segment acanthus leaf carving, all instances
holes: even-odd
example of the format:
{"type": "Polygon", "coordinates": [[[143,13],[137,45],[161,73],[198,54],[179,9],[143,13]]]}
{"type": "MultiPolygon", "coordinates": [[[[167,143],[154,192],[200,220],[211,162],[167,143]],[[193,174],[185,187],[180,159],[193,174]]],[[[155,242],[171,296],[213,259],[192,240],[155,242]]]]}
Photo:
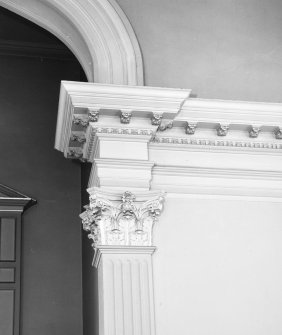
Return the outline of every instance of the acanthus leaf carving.
{"type": "Polygon", "coordinates": [[[88,122],[97,122],[99,119],[99,110],[90,110],[89,108],[88,113],[88,122]]]}
{"type": "Polygon", "coordinates": [[[187,122],[186,125],[186,130],[185,128],[186,134],[191,135],[195,134],[196,126],[197,128],[197,123],[195,122],[187,122]]]}
{"type": "Polygon", "coordinates": [[[173,127],[173,121],[169,121],[165,123],[162,123],[162,121],[158,128],[159,131],[164,131],[170,129],[174,128],[173,127]]]}
{"type": "Polygon", "coordinates": [[[80,216],[82,220],[83,229],[88,232],[88,237],[94,241],[92,245],[95,250],[98,245],[141,246],[152,246],[152,233],[153,227],[161,213],[163,206],[164,196],[161,192],[159,196],[155,196],[149,200],[141,203],[141,205],[137,205],[136,196],[128,191],[122,194],[120,204],[118,205],[96,194],[90,195],[90,204],[85,206],[85,210],[80,216]]]}
{"type": "Polygon", "coordinates": [[[78,134],[72,133],[70,139],[72,141],[81,143],[85,143],[86,139],[85,135],[84,133],[78,134]]]}
{"type": "Polygon", "coordinates": [[[279,128],[275,131],[275,135],[276,139],[282,139],[282,127],[277,127],[279,128]]]}
{"type": "Polygon", "coordinates": [[[249,136],[252,138],[257,138],[261,129],[259,128],[261,127],[255,126],[251,126],[251,128],[249,130],[249,136]]]}
{"type": "Polygon", "coordinates": [[[125,124],[129,124],[131,120],[132,114],[132,112],[128,111],[121,111],[120,119],[121,123],[125,124]]]}
{"type": "Polygon", "coordinates": [[[73,124],[82,126],[83,127],[87,127],[89,123],[89,119],[90,118],[86,117],[80,115],[78,116],[74,116],[73,119],[73,124]]]}
{"type": "Polygon", "coordinates": [[[229,128],[229,125],[225,124],[219,124],[218,128],[217,129],[217,135],[220,136],[226,136],[228,132],[229,128]]]}
{"type": "Polygon", "coordinates": [[[160,126],[162,121],[163,116],[162,113],[160,113],[154,112],[151,119],[151,124],[154,125],[160,126]]]}

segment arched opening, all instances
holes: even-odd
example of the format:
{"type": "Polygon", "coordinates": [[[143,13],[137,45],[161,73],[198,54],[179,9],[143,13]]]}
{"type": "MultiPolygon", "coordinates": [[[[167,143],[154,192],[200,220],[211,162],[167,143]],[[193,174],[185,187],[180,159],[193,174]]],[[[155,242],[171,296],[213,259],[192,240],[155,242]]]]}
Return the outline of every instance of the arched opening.
{"type": "Polygon", "coordinates": [[[51,0],[41,1],[33,0],[26,2],[13,2],[6,0],[1,0],[0,5],[28,19],[49,31],[60,39],[74,54],[80,62],[89,81],[102,83],[132,85],[143,85],[143,67],[141,54],[139,46],[133,30],[130,24],[122,10],[114,0],[104,0],[81,2],[77,1],[59,0],[51,0]]]}
{"type": "MultiPolygon", "coordinates": [[[[38,205],[31,209],[24,217],[23,230],[22,256],[23,266],[22,271],[21,334],[82,334],[82,282],[81,273],[82,265],[81,230],[78,215],[81,211],[81,167],[79,163],[67,161],[54,148],[54,143],[60,85],[61,80],[86,81],[84,73],[78,61],[65,45],[50,33],[29,21],[3,8],[0,8],[0,71],[1,88],[0,92],[1,120],[0,124],[2,153],[0,170],[1,180],[5,184],[30,195],[38,200],[38,205]]],[[[2,335],[13,335],[8,333],[2,335]]]]}

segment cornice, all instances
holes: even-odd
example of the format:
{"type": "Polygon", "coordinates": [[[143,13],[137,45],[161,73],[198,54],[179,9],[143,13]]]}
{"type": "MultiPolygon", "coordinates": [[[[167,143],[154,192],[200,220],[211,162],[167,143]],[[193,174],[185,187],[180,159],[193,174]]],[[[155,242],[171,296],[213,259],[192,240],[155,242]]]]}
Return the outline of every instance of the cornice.
{"type": "Polygon", "coordinates": [[[189,98],[190,90],[184,90],[148,87],[140,87],[69,82],[62,82],[55,147],[59,150],[63,151],[66,157],[75,158],[92,162],[98,149],[99,136],[106,134],[108,138],[113,140],[123,135],[124,142],[132,136],[138,137],[147,136],[146,141],[159,145],[183,145],[187,147],[194,147],[223,150],[243,151],[280,152],[282,148],[282,119],[281,114],[282,104],[199,99],[189,98]]]}
{"type": "Polygon", "coordinates": [[[11,211],[15,210],[23,211],[36,204],[36,200],[33,199],[9,187],[2,184],[0,184],[0,210],[11,211]]]}
{"type": "Polygon", "coordinates": [[[187,119],[191,119],[191,123],[194,120],[198,122],[208,123],[213,120],[218,123],[229,124],[243,124],[255,125],[276,126],[281,123],[281,103],[254,102],[246,101],[219,100],[215,99],[202,99],[195,98],[191,99],[187,99],[183,105],[181,111],[178,115],[176,121],[187,121],[187,119]]]}
{"type": "Polygon", "coordinates": [[[114,136],[119,135],[132,135],[141,136],[145,135],[152,136],[162,124],[163,120],[172,119],[179,111],[183,103],[190,93],[190,90],[143,87],[132,86],[108,85],[84,83],[72,82],[62,82],[61,87],[55,146],[56,149],[63,151],[66,157],[90,160],[92,150],[88,145],[93,143],[94,139],[96,133],[106,133],[114,136]],[[123,115],[130,112],[130,116],[125,123],[123,115]],[[72,141],[76,137],[82,140],[72,141]]]}
{"type": "Polygon", "coordinates": [[[185,100],[190,94],[191,90],[136,86],[113,85],[78,82],[62,81],[61,85],[61,89],[65,95],[71,99],[71,103],[76,113],[81,114],[79,109],[83,108],[96,111],[101,109],[110,111],[107,113],[110,115],[117,114],[112,112],[112,110],[119,111],[128,111],[133,113],[133,116],[144,116],[146,111],[150,113],[150,114],[159,112],[164,118],[167,117],[173,118],[173,115],[177,114],[185,100]]]}
{"type": "Polygon", "coordinates": [[[280,136],[282,118],[281,116],[282,104],[242,102],[195,99],[188,98],[190,91],[169,89],[131,87],[74,83],[63,83],[62,87],[56,144],[56,148],[64,152],[64,156],[94,162],[88,186],[95,186],[105,189],[115,189],[121,192],[127,189],[134,191],[160,189],[176,193],[230,196],[263,197],[277,199],[282,197],[282,176],[281,164],[282,144],[280,136]],[[156,113],[156,106],[160,109],[156,113]]]}

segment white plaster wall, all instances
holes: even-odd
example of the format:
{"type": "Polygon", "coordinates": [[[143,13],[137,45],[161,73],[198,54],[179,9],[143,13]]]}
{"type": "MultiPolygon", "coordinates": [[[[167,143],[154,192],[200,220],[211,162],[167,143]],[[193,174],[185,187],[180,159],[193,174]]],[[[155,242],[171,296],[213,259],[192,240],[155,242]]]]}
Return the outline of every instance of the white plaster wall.
{"type": "Polygon", "coordinates": [[[155,244],[159,248],[154,255],[154,278],[156,306],[157,335],[173,334],[178,335],[188,334],[193,335],[278,335],[282,333],[282,260],[282,227],[281,223],[282,203],[215,199],[179,198],[172,198],[168,195],[163,213],[159,222],[155,228],[155,244]]]}
{"type": "Polygon", "coordinates": [[[260,101],[281,102],[282,48],[282,0],[276,0],[160,0],[117,0],[129,19],[137,36],[143,55],[146,85],[153,86],[191,88],[201,98],[229,99],[253,101],[260,101]]]}

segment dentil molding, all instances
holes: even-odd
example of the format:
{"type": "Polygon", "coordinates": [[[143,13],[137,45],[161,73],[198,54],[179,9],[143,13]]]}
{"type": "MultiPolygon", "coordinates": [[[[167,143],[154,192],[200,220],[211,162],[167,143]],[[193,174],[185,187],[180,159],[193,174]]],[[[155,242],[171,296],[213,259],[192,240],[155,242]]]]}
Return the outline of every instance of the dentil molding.
{"type": "Polygon", "coordinates": [[[23,0],[19,1],[9,0],[0,0],[0,5],[20,15],[44,28],[49,31],[61,40],[74,54],[81,64],[89,81],[94,82],[131,85],[143,85],[143,64],[140,49],[134,32],[127,18],[115,0],[93,0],[89,1],[79,0],[46,0],[42,1],[34,0],[23,0]]]}

